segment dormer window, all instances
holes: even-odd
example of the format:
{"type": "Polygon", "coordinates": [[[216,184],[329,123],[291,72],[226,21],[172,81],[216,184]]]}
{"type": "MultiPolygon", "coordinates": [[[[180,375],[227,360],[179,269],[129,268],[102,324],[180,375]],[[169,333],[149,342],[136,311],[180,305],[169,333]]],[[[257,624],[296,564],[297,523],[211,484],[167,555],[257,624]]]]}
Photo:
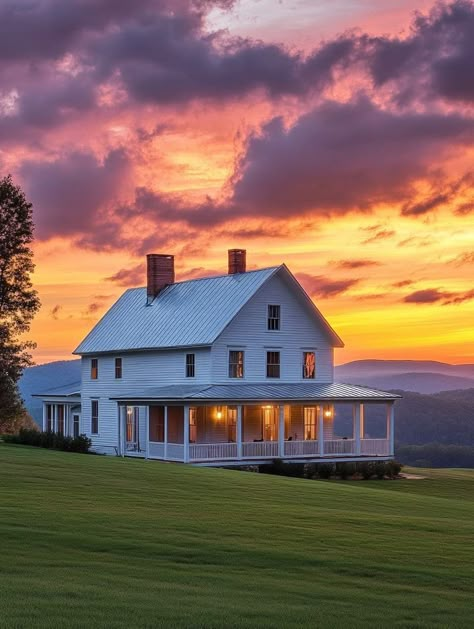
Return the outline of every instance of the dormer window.
{"type": "Polygon", "coordinates": [[[276,331],[280,330],[280,305],[268,305],[267,329],[271,331],[276,331]]]}
{"type": "Polygon", "coordinates": [[[119,358],[115,358],[115,379],[121,379],[122,377],[122,358],[118,357],[119,358]]]}
{"type": "Polygon", "coordinates": [[[240,351],[230,350],[229,353],[229,378],[244,378],[244,352],[239,350],[240,351]]]}
{"type": "Polygon", "coordinates": [[[92,359],[91,360],[91,379],[93,380],[97,380],[98,378],[98,359],[94,358],[92,359]]]}

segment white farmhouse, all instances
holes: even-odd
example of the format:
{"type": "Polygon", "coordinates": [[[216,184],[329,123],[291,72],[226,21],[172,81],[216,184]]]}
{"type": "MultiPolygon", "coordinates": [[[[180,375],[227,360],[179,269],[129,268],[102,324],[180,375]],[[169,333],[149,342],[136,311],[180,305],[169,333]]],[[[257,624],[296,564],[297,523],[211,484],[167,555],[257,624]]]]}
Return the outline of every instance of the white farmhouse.
{"type": "Polygon", "coordinates": [[[393,458],[395,394],[334,382],[333,349],[344,344],[285,265],[246,272],[246,250],[230,249],[228,275],[175,282],[174,256],[153,254],[147,255],[147,287],[127,290],[95,326],[74,352],[82,357],[81,383],[43,393],[43,429],[70,435],[87,434],[96,452],[211,465],[231,465],[260,463],[277,458],[293,461],[349,461],[393,458]],[[367,434],[367,413],[383,405],[383,428],[376,433],[367,434]],[[346,418],[345,434],[336,434],[337,415],[346,418]]]}

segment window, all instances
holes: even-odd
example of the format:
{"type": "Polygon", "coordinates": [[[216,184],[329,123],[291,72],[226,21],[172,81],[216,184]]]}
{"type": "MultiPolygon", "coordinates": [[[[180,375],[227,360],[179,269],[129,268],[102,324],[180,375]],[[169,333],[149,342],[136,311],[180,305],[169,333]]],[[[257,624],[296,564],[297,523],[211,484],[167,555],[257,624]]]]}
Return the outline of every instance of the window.
{"type": "Polygon", "coordinates": [[[306,352],[306,350],[303,354],[303,379],[315,379],[315,369],[316,365],[315,356],[315,352],[306,352]]]}
{"type": "Polygon", "coordinates": [[[262,437],[264,441],[277,441],[277,416],[276,409],[271,406],[266,406],[262,408],[263,416],[262,437]]]}
{"type": "Polygon", "coordinates": [[[151,442],[164,442],[164,406],[149,406],[149,438],[151,442]]]}
{"type": "Polygon", "coordinates": [[[267,361],[266,374],[267,378],[280,378],[280,351],[267,351],[267,361]]]}
{"type": "Polygon", "coordinates": [[[98,400],[91,400],[91,434],[98,434],[99,430],[99,404],[98,400]]]}
{"type": "Polygon", "coordinates": [[[140,451],[139,417],[139,407],[126,406],[126,446],[127,450],[132,451],[140,451]]]}
{"type": "Polygon", "coordinates": [[[229,351],[229,378],[244,378],[244,351],[229,351]]]}
{"type": "Polygon", "coordinates": [[[194,378],[195,376],[195,354],[193,353],[189,353],[191,354],[186,354],[186,377],[189,378],[194,378]]]}
{"type": "Polygon", "coordinates": [[[80,417],[78,414],[74,414],[73,417],[73,435],[75,438],[79,436],[80,432],[80,417]]]}
{"type": "Polygon", "coordinates": [[[122,358],[115,358],[115,379],[121,379],[122,377],[122,358]]]}
{"type": "Polygon", "coordinates": [[[316,407],[304,407],[304,440],[317,440],[317,418],[316,407]]]}
{"type": "Polygon", "coordinates": [[[91,379],[95,380],[98,379],[98,359],[91,359],[91,379]]]}
{"type": "Polygon", "coordinates": [[[268,305],[268,312],[267,329],[275,331],[276,330],[280,330],[280,305],[268,305]]]}
{"type": "Polygon", "coordinates": [[[63,435],[64,435],[64,416],[65,418],[64,409],[64,405],[58,405],[57,408],[57,430],[58,434],[63,435]]]}
{"type": "Polygon", "coordinates": [[[189,412],[189,443],[196,443],[197,439],[197,407],[190,407],[189,412]]]}
{"type": "Polygon", "coordinates": [[[49,404],[46,405],[47,415],[47,426],[46,428],[48,432],[52,432],[53,430],[53,405],[49,404]]]}
{"type": "Polygon", "coordinates": [[[227,414],[227,432],[228,442],[236,443],[237,439],[237,407],[229,406],[227,414]]]}

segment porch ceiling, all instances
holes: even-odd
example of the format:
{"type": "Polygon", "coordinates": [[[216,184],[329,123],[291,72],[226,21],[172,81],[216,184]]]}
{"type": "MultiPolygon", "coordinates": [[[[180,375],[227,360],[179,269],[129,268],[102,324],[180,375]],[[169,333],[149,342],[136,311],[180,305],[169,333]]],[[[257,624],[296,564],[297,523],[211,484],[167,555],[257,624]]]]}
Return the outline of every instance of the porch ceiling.
{"type": "Polygon", "coordinates": [[[391,401],[402,397],[396,394],[354,385],[339,383],[257,383],[253,384],[184,385],[174,385],[133,390],[112,398],[117,401],[188,401],[243,402],[282,401],[288,402],[295,401],[303,402],[308,401],[391,401]]]}

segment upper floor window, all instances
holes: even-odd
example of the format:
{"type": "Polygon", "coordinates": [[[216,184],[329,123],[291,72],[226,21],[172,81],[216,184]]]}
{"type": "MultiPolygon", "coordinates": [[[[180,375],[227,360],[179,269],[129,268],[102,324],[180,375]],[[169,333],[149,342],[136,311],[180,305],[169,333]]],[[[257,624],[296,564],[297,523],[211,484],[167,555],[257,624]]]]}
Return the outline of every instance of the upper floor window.
{"type": "Polygon", "coordinates": [[[234,351],[229,351],[229,378],[244,378],[244,352],[240,350],[236,351],[232,350],[234,351]]]}
{"type": "Polygon", "coordinates": [[[267,357],[266,374],[267,378],[280,378],[280,351],[267,351],[267,357]]]}
{"type": "Polygon", "coordinates": [[[91,360],[91,379],[98,379],[98,359],[94,358],[92,359],[91,360]]]}
{"type": "Polygon", "coordinates": [[[115,358],[115,379],[121,379],[122,377],[122,358],[115,358]]]}
{"type": "Polygon", "coordinates": [[[267,330],[280,330],[280,305],[268,305],[268,309],[267,330]]]}
{"type": "Polygon", "coordinates": [[[91,400],[91,434],[98,434],[99,430],[99,400],[91,400]]]}
{"type": "Polygon", "coordinates": [[[186,377],[190,378],[194,378],[195,376],[195,354],[193,353],[188,353],[190,354],[186,354],[186,377]]]}
{"type": "Polygon", "coordinates": [[[314,379],[316,374],[316,367],[315,352],[306,352],[306,350],[303,354],[303,367],[302,369],[303,379],[314,379]]]}

